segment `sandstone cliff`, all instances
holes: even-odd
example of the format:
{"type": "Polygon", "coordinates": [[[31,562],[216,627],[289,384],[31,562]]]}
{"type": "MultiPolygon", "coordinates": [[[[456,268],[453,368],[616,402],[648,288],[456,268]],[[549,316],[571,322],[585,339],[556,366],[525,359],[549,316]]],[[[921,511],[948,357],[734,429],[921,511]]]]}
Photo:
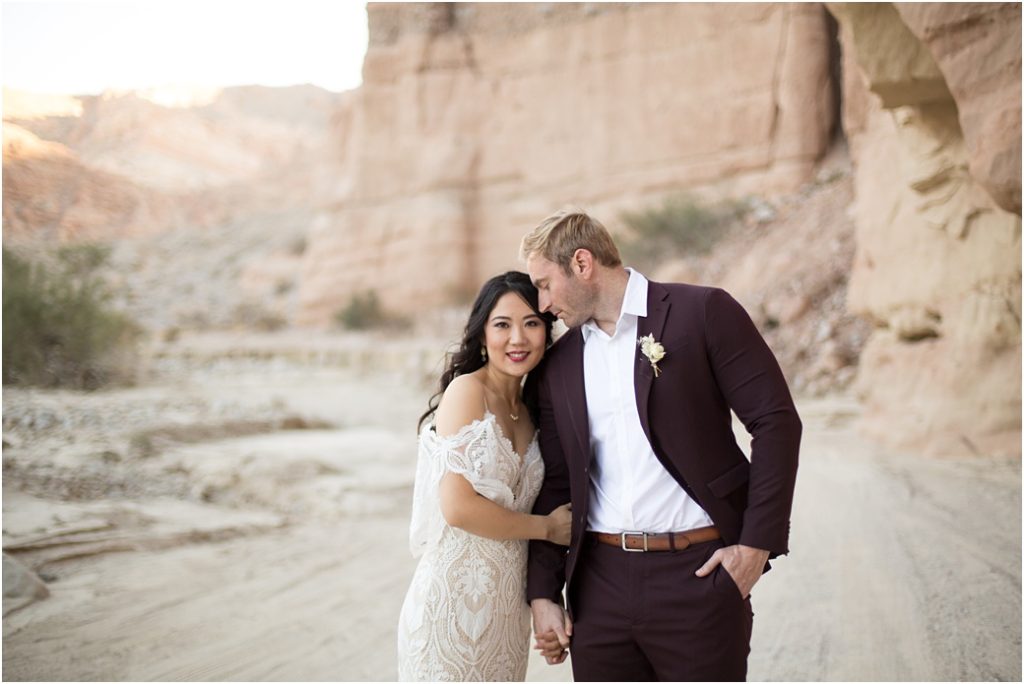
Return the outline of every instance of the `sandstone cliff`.
{"type": "Polygon", "coordinates": [[[641,205],[683,186],[721,194],[793,190],[811,176],[816,161],[825,153],[836,120],[826,14],[820,5],[760,4],[373,4],[369,4],[370,42],[364,65],[364,84],[356,93],[346,154],[347,171],[338,181],[345,205],[312,234],[303,274],[299,322],[324,325],[356,290],[377,289],[385,306],[407,312],[461,298],[489,274],[517,266],[517,241],[539,219],[567,203],[585,206],[611,222],[621,209],[641,205]]]}
{"type": "Polygon", "coordinates": [[[648,207],[681,188],[711,198],[757,194],[773,219],[758,220],[702,263],[667,264],[662,276],[720,284],[735,292],[764,330],[799,391],[818,392],[846,383],[856,371],[870,431],[887,441],[934,450],[1018,450],[1020,429],[1020,209],[1021,205],[1020,6],[1009,4],[834,4],[661,5],[420,3],[372,5],[363,87],[340,97],[312,89],[235,89],[184,100],[172,93],[111,93],[97,97],[29,99],[4,93],[4,242],[34,236],[49,240],[118,238],[115,254],[125,304],[150,328],[301,325],[325,328],[355,293],[375,289],[386,308],[406,314],[465,299],[488,274],[519,266],[515,253],[521,235],[552,209],[569,204],[587,207],[618,231],[621,210],[648,207]],[[825,166],[845,148],[840,123],[851,153],[837,177],[825,166]]]}
{"type": "Polygon", "coordinates": [[[850,283],[849,306],[874,320],[876,328],[862,356],[858,383],[866,406],[867,428],[886,441],[944,452],[968,450],[1019,449],[1021,406],[1021,241],[1020,200],[1021,126],[1020,122],[1021,32],[1020,5],[896,5],[880,3],[829,5],[841,24],[845,74],[843,119],[856,167],[854,210],[857,246],[850,283]]]}

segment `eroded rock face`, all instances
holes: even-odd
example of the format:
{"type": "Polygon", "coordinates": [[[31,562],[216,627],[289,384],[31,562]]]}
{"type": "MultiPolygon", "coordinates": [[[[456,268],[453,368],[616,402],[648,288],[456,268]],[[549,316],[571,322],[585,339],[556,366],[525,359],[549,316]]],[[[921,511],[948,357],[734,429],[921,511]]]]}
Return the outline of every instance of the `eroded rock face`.
{"type": "Polygon", "coordinates": [[[896,3],[895,7],[904,23],[930,52],[956,101],[960,123],[969,156],[971,174],[1001,208],[1021,215],[1021,7],[1019,3],[896,3]]]}
{"type": "MultiPolygon", "coordinates": [[[[851,275],[848,303],[852,310],[872,318],[877,326],[862,355],[858,383],[866,405],[867,429],[887,442],[942,452],[1019,450],[1021,345],[1021,218],[996,204],[985,177],[977,178],[959,93],[979,91],[983,85],[968,78],[956,85],[947,81],[947,96],[936,84],[923,88],[922,82],[946,72],[928,64],[930,51],[903,22],[903,12],[885,4],[829,5],[841,23],[844,54],[844,122],[855,164],[857,250],[851,275]],[[899,64],[905,68],[906,90],[900,93],[899,64]]],[[[1019,48],[1015,60],[985,67],[986,72],[1014,71],[1020,88],[1019,48]]],[[[1012,125],[993,146],[1013,149],[1012,125]]],[[[1019,93],[1016,118],[1017,195],[1019,199],[1019,93]]],[[[980,116],[973,125],[990,132],[994,124],[980,116]]],[[[997,122],[1006,116],[1006,109],[993,108],[988,115],[997,122]]],[[[938,9],[914,13],[937,19],[938,9]]],[[[969,43],[960,52],[973,52],[969,43]]],[[[1019,45],[1019,13],[1016,26],[1019,45]]]]}
{"type": "Polygon", "coordinates": [[[302,280],[300,323],[323,324],[358,290],[378,289],[385,307],[407,312],[466,296],[491,274],[517,267],[518,240],[543,217],[567,204],[581,205],[612,224],[620,210],[642,205],[676,188],[727,188],[729,194],[793,189],[808,179],[826,148],[836,120],[826,15],[820,5],[788,4],[517,5],[480,3],[400,5],[369,4],[370,44],[352,117],[346,172],[337,184],[345,193],[344,207],[312,235],[302,280]]]}

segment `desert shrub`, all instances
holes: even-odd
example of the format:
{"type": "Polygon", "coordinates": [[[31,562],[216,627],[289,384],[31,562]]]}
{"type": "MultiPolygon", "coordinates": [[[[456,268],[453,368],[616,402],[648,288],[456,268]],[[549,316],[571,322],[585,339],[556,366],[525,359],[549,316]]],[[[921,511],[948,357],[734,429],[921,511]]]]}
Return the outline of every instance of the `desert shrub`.
{"type": "Polygon", "coordinates": [[[300,256],[304,254],[309,244],[305,235],[301,235],[293,238],[288,245],[288,251],[295,256],[300,256]]]}
{"type": "Polygon", "coordinates": [[[407,319],[386,312],[380,303],[377,293],[373,290],[353,293],[346,304],[335,315],[335,321],[338,325],[347,330],[393,329],[408,327],[409,323],[407,319]]]}
{"type": "Polygon", "coordinates": [[[233,319],[236,324],[249,328],[261,331],[271,332],[283,329],[287,326],[287,320],[283,315],[267,308],[258,302],[244,301],[237,305],[233,312],[233,319]]]}
{"type": "Polygon", "coordinates": [[[629,231],[618,240],[622,255],[629,263],[636,264],[642,268],[649,268],[666,258],[675,256],[702,255],[710,251],[713,247],[745,213],[746,207],[742,202],[725,201],[714,204],[706,204],[689,195],[681,194],[668,197],[658,206],[631,212],[623,212],[620,218],[629,231]]]}
{"type": "Polygon", "coordinates": [[[3,248],[3,383],[92,389],[112,381],[126,379],[132,375],[131,362],[141,328],[109,306],[110,294],[97,272],[109,255],[105,247],[93,245],[60,248],[45,268],[3,248]]]}
{"type": "Polygon", "coordinates": [[[79,244],[64,245],[58,248],[56,254],[58,262],[62,265],[64,274],[74,279],[94,279],[95,272],[107,263],[112,249],[107,245],[96,243],[83,243],[79,244]]]}

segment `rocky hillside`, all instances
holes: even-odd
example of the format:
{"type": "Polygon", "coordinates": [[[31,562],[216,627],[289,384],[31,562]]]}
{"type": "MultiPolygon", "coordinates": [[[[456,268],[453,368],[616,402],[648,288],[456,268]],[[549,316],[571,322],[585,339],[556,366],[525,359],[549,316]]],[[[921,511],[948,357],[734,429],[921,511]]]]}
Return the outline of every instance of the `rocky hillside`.
{"type": "Polygon", "coordinates": [[[130,93],[42,100],[4,95],[4,242],[21,248],[60,240],[115,239],[114,263],[122,304],[151,329],[327,327],[355,294],[373,289],[387,309],[421,320],[434,308],[461,304],[489,274],[517,266],[517,242],[541,217],[566,204],[582,205],[620,231],[623,211],[647,208],[684,189],[708,201],[751,197],[764,210],[706,258],[667,255],[659,276],[724,285],[749,306],[800,391],[822,392],[856,380],[869,430],[882,439],[916,449],[1020,450],[1021,190],[1020,6],[1012,4],[558,4],[422,3],[371,5],[363,87],[340,96],[309,88],[244,88],[204,94],[130,93]]]}
{"type": "Polygon", "coordinates": [[[91,167],[73,150],[60,142],[44,139],[18,124],[6,120],[3,129],[3,216],[5,240],[51,243],[62,240],[106,240],[130,236],[141,232],[162,230],[174,224],[176,211],[171,196],[135,182],[132,178],[91,167]]]}
{"type": "Polygon", "coordinates": [[[337,181],[344,148],[348,97],[309,86],[286,88],[241,87],[212,92],[132,92],[83,97],[46,97],[5,91],[3,173],[5,245],[30,252],[64,242],[99,241],[113,246],[111,277],[121,305],[151,330],[234,325],[279,326],[288,322],[307,234],[323,210],[338,200],[337,181]]]}
{"type": "Polygon", "coordinates": [[[860,355],[872,328],[869,318],[850,312],[846,304],[850,273],[855,251],[855,225],[848,211],[853,197],[853,176],[846,150],[841,146],[834,151],[814,179],[796,192],[774,196],[770,202],[764,200],[706,256],[686,256],[667,260],[652,273],[654,278],[667,281],[709,283],[725,288],[743,304],[777,356],[793,391],[801,395],[819,395],[849,387],[856,376],[860,355]]]}

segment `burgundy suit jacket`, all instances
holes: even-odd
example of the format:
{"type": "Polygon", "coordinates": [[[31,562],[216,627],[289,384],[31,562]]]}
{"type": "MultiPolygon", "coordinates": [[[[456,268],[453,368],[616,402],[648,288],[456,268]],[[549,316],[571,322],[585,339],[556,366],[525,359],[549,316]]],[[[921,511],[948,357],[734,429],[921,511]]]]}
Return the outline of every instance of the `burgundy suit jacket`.
{"type": "MultiPolygon", "coordinates": [[[[719,529],[726,544],[742,544],[770,551],[770,558],[788,552],[789,526],[802,426],[783,375],[775,357],[740,304],[722,289],[651,282],[648,289],[648,315],[638,320],[638,337],[651,334],[666,350],[656,379],[649,361],[637,350],[634,367],[636,401],[640,420],[656,456],[673,478],[701,505],[719,529]],[[731,408],[753,437],[749,462],[739,447],[732,430],[731,408]]],[[[582,331],[573,327],[548,350],[542,363],[529,377],[536,385],[539,410],[540,447],[547,472],[533,511],[543,515],[569,500],[573,505],[572,538],[568,548],[541,541],[531,541],[528,568],[527,599],[548,598],[560,603],[564,583],[572,610],[572,577],[588,518],[589,474],[592,458],[584,380],[582,331]]]]}

